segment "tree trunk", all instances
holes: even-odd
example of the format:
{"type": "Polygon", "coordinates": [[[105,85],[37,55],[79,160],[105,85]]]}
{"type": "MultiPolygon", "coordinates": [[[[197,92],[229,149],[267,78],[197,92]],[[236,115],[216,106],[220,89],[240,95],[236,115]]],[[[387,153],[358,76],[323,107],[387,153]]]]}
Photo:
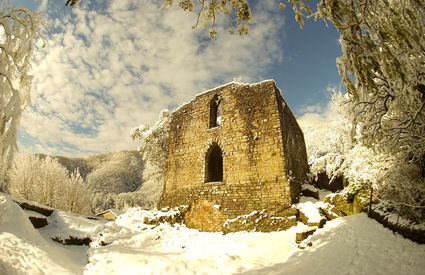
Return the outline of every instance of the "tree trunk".
{"type": "Polygon", "coordinates": [[[368,217],[371,217],[372,208],[373,192],[373,188],[371,185],[370,190],[371,190],[370,193],[369,208],[368,213],[368,217]]]}

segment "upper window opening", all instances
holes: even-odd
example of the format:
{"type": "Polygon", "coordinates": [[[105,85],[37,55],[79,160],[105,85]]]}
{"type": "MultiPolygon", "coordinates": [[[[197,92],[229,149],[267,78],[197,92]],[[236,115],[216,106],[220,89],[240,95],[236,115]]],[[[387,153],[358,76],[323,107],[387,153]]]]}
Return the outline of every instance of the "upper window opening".
{"type": "Polygon", "coordinates": [[[222,124],[222,119],[221,102],[217,97],[216,95],[211,102],[210,107],[210,127],[208,128],[212,128],[223,125],[222,124]]]}
{"type": "Polygon", "coordinates": [[[220,126],[222,121],[221,108],[221,102],[220,100],[217,104],[216,120],[216,126],[220,126]]]}

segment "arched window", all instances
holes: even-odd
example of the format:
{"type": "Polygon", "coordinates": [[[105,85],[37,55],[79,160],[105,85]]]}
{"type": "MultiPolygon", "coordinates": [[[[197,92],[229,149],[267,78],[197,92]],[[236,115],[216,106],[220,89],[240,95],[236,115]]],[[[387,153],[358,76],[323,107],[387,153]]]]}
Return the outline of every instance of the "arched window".
{"type": "Polygon", "coordinates": [[[206,154],[205,161],[205,182],[218,182],[223,181],[223,160],[222,151],[219,146],[215,143],[209,148],[209,149],[206,154]]]}
{"type": "Polygon", "coordinates": [[[219,100],[217,96],[215,96],[212,100],[210,106],[210,127],[208,128],[213,128],[221,125],[222,123],[221,105],[221,101],[219,100]]]}

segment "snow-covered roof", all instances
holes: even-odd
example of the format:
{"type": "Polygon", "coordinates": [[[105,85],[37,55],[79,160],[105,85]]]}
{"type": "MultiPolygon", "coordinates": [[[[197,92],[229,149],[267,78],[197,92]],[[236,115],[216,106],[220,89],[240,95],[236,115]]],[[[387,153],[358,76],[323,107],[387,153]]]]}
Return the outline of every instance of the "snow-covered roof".
{"type": "Polygon", "coordinates": [[[173,112],[175,112],[184,106],[185,106],[198,98],[198,97],[215,90],[231,85],[241,85],[254,86],[259,85],[266,82],[273,82],[275,85],[276,87],[276,83],[274,79],[269,79],[254,83],[241,83],[236,81],[232,81],[214,88],[204,91],[195,95],[192,100],[189,101],[184,103],[175,109],[173,112]]]}
{"type": "Polygon", "coordinates": [[[122,214],[124,213],[124,212],[117,209],[108,209],[106,210],[101,212],[95,215],[95,216],[99,216],[104,214],[108,212],[112,213],[113,215],[117,217],[122,214]]]}

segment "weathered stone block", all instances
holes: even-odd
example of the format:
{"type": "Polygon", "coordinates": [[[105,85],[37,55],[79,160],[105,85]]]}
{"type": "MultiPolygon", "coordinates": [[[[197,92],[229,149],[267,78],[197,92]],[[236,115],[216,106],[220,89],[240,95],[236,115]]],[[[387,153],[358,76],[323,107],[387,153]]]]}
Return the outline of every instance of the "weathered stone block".
{"type": "Polygon", "coordinates": [[[296,243],[299,244],[308,237],[314,233],[317,229],[317,227],[308,227],[308,228],[300,232],[297,232],[296,235],[296,243]]]}
{"type": "Polygon", "coordinates": [[[191,228],[197,229],[208,232],[223,231],[223,225],[226,219],[220,206],[216,205],[211,202],[206,200],[202,200],[198,199],[192,203],[188,211],[184,216],[184,220],[187,226],[191,228]]]}

